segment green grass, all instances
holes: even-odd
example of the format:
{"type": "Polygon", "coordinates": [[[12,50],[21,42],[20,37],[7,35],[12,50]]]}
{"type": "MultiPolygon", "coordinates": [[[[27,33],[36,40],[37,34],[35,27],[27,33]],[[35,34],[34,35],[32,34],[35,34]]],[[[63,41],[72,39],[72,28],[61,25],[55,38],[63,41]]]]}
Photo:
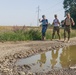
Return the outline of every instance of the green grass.
{"type": "Polygon", "coordinates": [[[32,40],[41,40],[41,35],[40,31],[36,30],[31,30],[33,29],[26,31],[21,32],[23,31],[12,32],[8,32],[0,33],[0,41],[19,41],[32,40]]]}
{"type": "MultiPolygon", "coordinates": [[[[20,41],[33,40],[41,40],[41,29],[28,29],[30,30],[25,30],[21,31],[23,30],[19,31],[21,30],[15,31],[17,32],[11,31],[1,32],[0,35],[0,41],[20,41]]],[[[46,35],[46,39],[51,39],[52,37],[52,29],[47,29],[46,35]]],[[[72,30],[71,33],[71,37],[76,37],[76,30],[72,30]]],[[[60,31],[61,38],[65,37],[64,36],[64,30],[62,28],[60,31]]],[[[56,33],[54,39],[58,39],[58,37],[56,33]]]]}
{"type": "MultiPolygon", "coordinates": [[[[52,39],[52,34],[53,30],[52,29],[48,29],[46,33],[46,39],[52,39]]],[[[71,38],[74,37],[76,37],[76,30],[71,30],[71,38]]],[[[61,38],[64,38],[64,29],[60,29],[60,34],[61,38]]],[[[54,39],[58,39],[58,36],[56,32],[54,38],[54,39]]],[[[67,35],[68,37],[68,34],[67,35]]]]}

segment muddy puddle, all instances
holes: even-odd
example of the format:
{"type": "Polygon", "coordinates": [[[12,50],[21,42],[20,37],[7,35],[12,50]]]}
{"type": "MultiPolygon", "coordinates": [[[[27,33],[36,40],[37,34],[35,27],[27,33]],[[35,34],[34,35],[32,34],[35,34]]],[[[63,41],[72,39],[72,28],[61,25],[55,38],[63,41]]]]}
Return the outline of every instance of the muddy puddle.
{"type": "Polygon", "coordinates": [[[57,69],[68,68],[72,66],[76,65],[76,45],[72,45],[74,46],[70,46],[62,48],[55,50],[48,51],[48,52],[36,55],[23,59],[18,60],[16,63],[16,65],[21,65],[19,66],[23,65],[27,65],[31,67],[30,71],[31,70],[33,72],[46,72],[51,70],[52,69],[57,69]]]}

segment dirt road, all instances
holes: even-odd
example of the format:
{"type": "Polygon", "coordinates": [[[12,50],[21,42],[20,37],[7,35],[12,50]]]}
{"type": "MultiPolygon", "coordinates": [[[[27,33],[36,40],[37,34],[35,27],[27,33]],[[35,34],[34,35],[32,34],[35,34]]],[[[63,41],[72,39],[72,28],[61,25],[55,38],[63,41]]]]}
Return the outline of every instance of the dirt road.
{"type": "MultiPolygon", "coordinates": [[[[16,61],[18,59],[26,57],[39,53],[44,52],[50,50],[51,50],[62,47],[70,45],[76,45],[76,38],[72,38],[70,42],[68,44],[67,42],[65,43],[64,44],[63,40],[59,41],[58,40],[50,41],[32,41],[22,42],[24,41],[18,42],[7,42],[1,43],[0,41],[0,74],[3,75],[27,75],[25,73],[21,71],[22,72],[18,73],[18,69],[17,68],[14,64],[16,61]]],[[[37,75],[39,75],[38,73],[37,75]]],[[[47,75],[49,75],[48,73],[47,75]]],[[[51,75],[53,75],[52,73],[51,75]]]]}

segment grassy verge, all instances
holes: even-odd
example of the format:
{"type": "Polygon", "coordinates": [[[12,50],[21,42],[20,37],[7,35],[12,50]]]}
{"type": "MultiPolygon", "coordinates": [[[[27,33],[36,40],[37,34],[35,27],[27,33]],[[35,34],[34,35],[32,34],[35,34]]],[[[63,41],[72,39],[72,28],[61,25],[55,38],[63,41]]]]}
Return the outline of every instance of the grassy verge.
{"type": "MultiPolygon", "coordinates": [[[[51,39],[52,38],[52,34],[53,30],[52,29],[48,29],[46,33],[46,39],[51,39]]],[[[71,30],[71,38],[74,37],[76,37],[76,30],[71,30]]],[[[60,29],[60,34],[61,38],[64,38],[64,29],[60,29]]],[[[54,39],[58,39],[58,36],[56,32],[54,38],[54,39]]],[[[67,35],[68,37],[68,34],[67,35]]]]}
{"type": "MultiPolygon", "coordinates": [[[[40,28],[38,29],[31,29],[25,30],[27,29],[23,30],[12,31],[0,32],[0,41],[20,41],[33,40],[41,40],[41,29],[40,28]]],[[[52,29],[47,29],[46,35],[46,39],[51,39],[52,35],[52,29]]],[[[72,30],[71,33],[71,37],[76,37],[76,30],[72,30]]],[[[65,37],[64,36],[64,30],[62,28],[60,31],[61,38],[65,37]]],[[[56,33],[54,39],[58,39],[58,37],[56,33]]]]}
{"type": "Polygon", "coordinates": [[[40,31],[36,30],[31,30],[33,29],[26,31],[21,32],[23,31],[11,32],[6,32],[0,33],[0,41],[19,41],[32,40],[41,40],[41,35],[40,31]]]}

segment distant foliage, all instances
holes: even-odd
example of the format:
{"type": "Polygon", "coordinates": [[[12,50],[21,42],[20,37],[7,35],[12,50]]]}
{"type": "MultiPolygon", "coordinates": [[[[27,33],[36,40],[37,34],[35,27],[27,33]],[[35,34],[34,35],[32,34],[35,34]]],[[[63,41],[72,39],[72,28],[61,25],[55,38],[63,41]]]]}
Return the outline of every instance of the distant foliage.
{"type": "Polygon", "coordinates": [[[75,22],[75,26],[72,27],[76,29],[76,0],[64,0],[63,5],[64,5],[65,13],[69,12],[70,13],[72,18],[73,18],[75,22]]]}
{"type": "Polygon", "coordinates": [[[20,32],[24,32],[26,28],[25,24],[24,26],[13,26],[13,30],[15,33],[20,32]]]}

